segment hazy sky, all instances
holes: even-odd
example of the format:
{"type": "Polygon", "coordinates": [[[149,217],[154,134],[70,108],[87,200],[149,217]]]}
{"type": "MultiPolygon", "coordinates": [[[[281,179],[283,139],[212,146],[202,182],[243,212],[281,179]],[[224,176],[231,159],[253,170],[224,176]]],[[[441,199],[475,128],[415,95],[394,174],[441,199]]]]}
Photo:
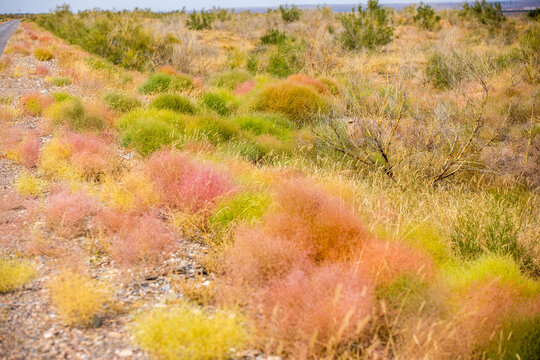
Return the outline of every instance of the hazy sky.
{"type": "MultiPolygon", "coordinates": [[[[72,10],[79,10],[96,8],[107,9],[133,9],[134,7],[145,8],[150,8],[156,11],[163,11],[178,10],[185,6],[188,10],[206,8],[211,8],[212,6],[229,7],[241,7],[276,6],[287,3],[292,4],[315,4],[319,2],[329,4],[351,4],[366,3],[367,0],[304,0],[254,0],[250,1],[234,0],[0,0],[0,13],[31,12],[46,12],[52,9],[57,5],[67,3],[71,5],[72,10]]],[[[406,0],[388,0],[380,2],[410,2],[406,0]]]]}

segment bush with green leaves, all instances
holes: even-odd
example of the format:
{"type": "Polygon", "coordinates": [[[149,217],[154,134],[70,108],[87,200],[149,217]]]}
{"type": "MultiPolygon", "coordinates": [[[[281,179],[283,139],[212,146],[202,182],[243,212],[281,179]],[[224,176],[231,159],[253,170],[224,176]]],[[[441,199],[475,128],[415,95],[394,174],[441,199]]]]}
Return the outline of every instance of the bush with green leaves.
{"type": "Polygon", "coordinates": [[[254,113],[241,116],[234,119],[235,122],[239,125],[241,130],[247,131],[257,136],[260,135],[271,135],[283,140],[291,139],[291,130],[294,129],[294,125],[286,118],[278,114],[264,113],[254,113]]]}
{"type": "Polygon", "coordinates": [[[50,120],[50,124],[54,126],[68,126],[70,129],[79,131],[84,130],[101,130],[105,125],[105,120],[102,114],[86,109],[82,102],[79,98],[73,98],[58,102],[53,104],[47,108],[46,115],[50,120]]]}
{"type": "Polygon", "coordinates": [[[199,14],[195,11],[191,12],[186,20],[186,25],[188,29],[193,30],[198,30],[211,29],[212,25],[215,20],[215,15],[211,12],[207,12],[202,9],[199,14]]]}
{"type": "Polygon", "coordinates": [[[290,6],[285,6],[281,5],[279,8],[283,20],[287,23],[289,23],[297,21],[300,19],[301,11],[297,6],[293,5],[289,7],[290,6]]]}
{"type": "Polygon", "coordinates": [[[422,28],[429,30],[434,30],[437,26],[441,18],[436,14],[434,10],[430,5],[426,4],[425,5],[421,3],[416,9],[416,13],[413,19],[416,24],[422,28]]]}
{"type": "Polygon", "coordinates": [[[286,33],[273,28],[269,30],[261,37],[260,38],[260,43],[266,45],[278,45],[286,43],[288,41],[288,37],[286,33]]]}
{"type": "Polygon", "coordinates": [[[147,79],[139,88],[139,93],[146,94],[152,94],[164,92],[168,91],[170,84],[172,80],[172,76],[167,74],[161,73],[155,73],[150,75],[147,79]]]}
{"type": "Polygon", "coordinates": [[[228,116],[232,114],[236,109],[238,105],[237,100],[234,95],[227,91],[223,90],[216,90],[204,94],[201,101],[203,106],[213,111],[222,116],[228,116]]]}
{"type": "Polygon", "coordinates": [[[169,110],[149,109],[137,109],[126,114],[120,118],[117,125],[120,131],[123,145],[132,147],[140,154],[145,156],[164,147],[173,144],[179,137],[186,127],[181,115],[169,110]]]}
{"type": "Polygon", "coordinates": [[[252,224],[262,217],[262,216],[269,207],[272,199],[270,194],[261,192],[242,192],[226,199],[217,204],[209,221],[210,225],[218,230],[224,230],[229,229],[233,226],[241,222],[252,224]]]}
{"type": "Polygon", "coordinates": [[[247,71],[238,69],[233,70],[224,72],[213,75],[210,81],[211,85],[216,87],[223,88],[230,90],[233,90],[240,84],[251,79],[252,75],[247,71]]]}
{"type": "Polygon", "coordinates": [[[467,2],[462,5],[462,9],[460,10],[459,15],[466,18],[475,19],[483,24],[492,25],[497,25],[506,20],[506,18],[502,11],[501,4],[497,2],[492,3],[485,0],[480,1],[476,0],[472,5],[467,2]]]}
{"type": "Polygon", "coordinates": [[[180,113],[189,114],[193,114],[196,112],[196,108],[189,98],[180,95],[174,94],[162,94],[155,97],[150,103],[150,107],[158,109],[162,109],[171,110],[180,113]]]}
{"type": "Polygon", "coordinates": [[[527,13],[527,17],[530,19],[537,21],[540,21],[540,8],[539,8],[532,10],[527,13]]]}
{"type": "Polygon", "coordinates": [[[357,9],[357,13],[353,7],[352,12],[341,16],[340,20],[343,30],[338,36],[344,48],[351,50],[356,50],[364,48],[372,49],[378,46],[382,46],[391,42],[393,35],[393,28],[390,24],[388,17],[388,10],[379,4],[377,0],[369,0],[365,11],[360,4],[357,9]]]}
{"type": "Polygon", "coordinates": [[[112,109],[121,113],[124,113],[132,110],[137,107],[141,107],[141,102],[135,97],[120,91],[112,90],[114,91],[107,92],[103,97],[105,103],[112,109]]]}

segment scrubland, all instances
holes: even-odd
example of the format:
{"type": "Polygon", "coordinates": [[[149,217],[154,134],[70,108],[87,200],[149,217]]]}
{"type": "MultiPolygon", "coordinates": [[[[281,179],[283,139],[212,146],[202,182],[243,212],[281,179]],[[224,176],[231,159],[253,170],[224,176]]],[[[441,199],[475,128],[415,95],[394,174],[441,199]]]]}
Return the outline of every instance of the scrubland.
{"type": "Polygon", "coordinates": [[[38,275],[32,264],[45,262],[53,268],[48,286],[51,304],[65,326],[86,329],[100,325],[96,318],[129,312],[125,325],[136,344],[155,359],[215,359],[277,356],[290,359],[537,359],[540,353],[540,220],[538,188],[540,184],[540,61],[540,25],[537,14],[505,17],[496,5],[477,3],[435,13],[429,6],[411,6],[395,12],[373,2],[348,14],[336,14],[326,7],[302,12],[293,7],[260,14],[236,13],[221,9],[198,13],[171,13],[86,11],[74,14],[66,6],[23,22],[0,60],[0,70],[15,78],[30,70],[17,67],[17,59],[29,55],[44,63],[56,61],[62,72],[53,76],[45,65],[32,70],[52,86],[47,93],[28,93],[0,105],[1,156],[21,166],[13,178],[13,187],[35,210],[27,222],[5,229],[0,267],[0,293],[14,293],[38,275]],[[170,277],[172,286],[163,303],[124,307],[114,297],[120,284],[89,275],[94,268],[118,268],[123,282],[151,276],[170,277]],[[200,243],[205,250],[195,256],[205,274],[177,277],[169,259],[189,243],[200,243]],[[36,128],[24,131],[11,126],[28,118],[36,119],[36,128]],[[10,251],[9,240],[25,245],[16,253],[10,251]]]}

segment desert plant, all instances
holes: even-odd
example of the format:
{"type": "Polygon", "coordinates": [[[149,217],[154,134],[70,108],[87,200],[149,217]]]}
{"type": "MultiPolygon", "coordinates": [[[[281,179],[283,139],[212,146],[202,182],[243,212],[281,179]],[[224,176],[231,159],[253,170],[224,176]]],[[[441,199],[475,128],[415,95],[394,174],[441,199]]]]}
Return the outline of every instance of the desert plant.
{"type": "Polygon", "coordinates": [[[20,104],[26,114],[33,116],[41,116],[48,106],[52,104],[54,100],[50,95],[46,95],[38,93],[28,93],[21,96],[20,100],[20,104]]]}
{"type": "Polygon", "coordinates": [[[262,36],[261,36],[259,40],[261,44],[268,45],[278,45],[286,43],[289,39],[286,33],[273,28],[269,30],[262,36]]]}
{"type": "Polygon", "coordinates": [[[215,91],[204,94],[201,101],[204,106],[209,109],[214,111],[218,114],[222,116],[226,116],[231,115],[237,106],[237,101],[233,94],[223,90],[215,91]]]}
{"type": "Polygon", "coordinates": [[[194,85],[193,80],[190,76],[183,74],[174,74],[172,77],[171,81],[169,84],[169,90],[174,91],[178,91],[189,90],[193,89],[194,85]]]}
{"type": "Polygon", "coordinates": [[[540,9],[536,8],[538,9],[531,10],[527,12],[527,17],[533,20],[539,21],[540,19],[540,9]]]}
{"type": "Polygon", "coordinates": [[[154,182],[162,200],[168,206],[191,212],[207,211],[220,198],[230,193],[233,189],[232,182],[226,175],[222,174],[209,165],[200,164],[190,159],[184,154],[168,150],[154,153],[148,160],[146,164],[148,175],[154,182]]]}
{"type": "Polygon", "coordinates": [[[135,97],[129,95],[120,91],[111,91],[104,94],[103,99],[108,106],[112,109],[121,113],[124,113],[132,110],[137,107],[141,106],[141,102],[135,97]]]}
{"type": "Polygon", "coordinates": [[[182,122],[178,114],[169,110],[148,109],[146,110],[135,110],[128,113],[119,119],[117,127],[121,130],[123,144],[132,147],[138,152],[143,155],[147,155],[165,146],[170,145],[177,140],[182,130],[182,122]]]}
{"type": "Polygon", "coordinates": [[[200,30],[211,29],[212,25],[215,20],[214,14],[211,12],[207,12],[202,9],[199,14],[195,11],[191,12],[186,20],[186,25],[188,29],[193,30],[200,30]]]}
{"type": "Polygon", "coordinates": [[[96,202],[85,194],[81,193],[72,193],[66,189],[63,189],[51,195],[48,199],[45,209],[46,220],[48,225],[62,235],[66,237],[76,237],[85,229],[88,218],[91,214],[95,212],[97,206],[96,202]]]}
{"type": "Polygon", "coordinates": [[[21,161],[25,167],[30,168],[37,166],[39,161],[40,141],[38,136],[34,133],[28,133],[25,137],[20,145],[20,151],[19,149],[21,161]]]}
{"type": "Polygon", "coordinates": [[[337,36],[345,48],[349,50],[356,50],[364,48],[370,49],[387,44],[392,41],[393,31],[393,27],[389,25],[388,16],[388,12],[384,7],[380,6],[377,0],[369,0],[365,11],[359,4],[357,11],[353,8],[351,13],[341,16],[340,21],[344,30],[337,36]]]}
{"type": "Polygon", "coordinates": [[[502,11],[501,4],[497,2],[489,3],[484,0],[479,1],[477,0],[471,5],[467,2],[464,3],[459,13],[461,16],[466,17],[473,18],[483,24],[493,25],[497,25],[506,20],[506,19],[502,11]]]}
{"type": "Polygon", "coordinates": [[[330,103],[326,98],[317,93],[312,87],[288,81],[268,84],[261,89],[256,98],[253,106],[256,110],[267,111],[274,111],[288,116],[290,120],[298,124],[314,123],[317,118],[327,115],[331,108],[330,103]]]}
{"type": "Polygon", "coordinates": [[[284,6],[280,5],[279,9],[281,14],[281,16],[284,22],[289,23],[297,21],[300,19],[301,11],[298,7],[294,5],[290,6],[284,6]]]}
{"type": "Polygon", "coordinates": [[[57,76],[53,76],[55,77],[46,77],[46,81],[47,81],[52,84],[59,87],[63,87],[67,86],[71,84],[71,80],[67,77],[57,76]]]}
{"type": "Polygon", "coordinates": [[[429,30],[434,30],[440,20],[440,16],[438,16],[430,5],[426,4],[421,4],[417,7],[415,16],[413,18],[414,22],[418,24],[422,28],[429,30]]]}
{"type": "Polygon", "coordinates": [[[174,111],[178,113],[192,114],[195,113],[196,109],[191,100],[185,97],[179,95],[173,94],[161,94],[154,98],[150,103],[150,107],[158,109],[162,109],[174,111]]]}
{"type": "Polygon", "coordinates": [[[36,275],[36,271],[30,263],[14,259],[8,259],[0,257],[0,294],[1,294],[13,291],[32,280],[36,275]]]}
{"type": "Polygon", "coordinates": [[[132,330],[137,344],[157,358],[168,360],[179,359],[194,359],[198,360],[215,359],[226,359],[233,355],[233,351],[240,351],[247,346],[249,334],[245,319],[239,314],[220,309],[213,312],[187,304],[176,306],[171,306],[142,313],[136,316],[132,330]]]}
{"type": "Polygon", "coordinates": [[[37,60],[42,61],[48,61],[54,58],[54,52],[47,48],[41,47],[34,50],[34,56],[37,60]]]}
{"type": "Polygon", "coordinates": [[[218,203],[212,213],[213,213],[209,220],[210,226],[218,230],[229,229],[240,222],[253,223],[260,219],[267,209],[269,208],[271,200],[271,195],[264,193],[255,193],[247,192],[237,194],[218,203]]]}
{"type": "Polygon", "coordinates": [[[21,173],[17,179],[14,184],[14,186],[18,193],[25,196],[37,196],[41,194],[46,190],[47,182],[42,179],[35,176],[29,173],[21,173]]]}
{"type": "Polygon", "coordinates": [[[154,73],[149,76],[145,82],[141,84],[138,91],[143,94],[153,94],[167,91],[172,80],[172,76],[164,73],[154,73]]]}
{"type": "Polygon", "coordinates": [[[216,87],[224,88],[230,90],[234,90],[238,85],[247,81],[252,77],[250,73],[243,70],[235,69],[233,70],[213,75],[210,81],[210,84],[216,87]]]}
{"type": "Polygon", "coordinates": [[[291,132],[294,128],[294,126],[288,119],[276,114],[267,114],[263,113],[259,114],[255,113],[241,116],[234,119],[234,122],[238,124],[242,130],[248,131],[255,135],[261,135],[266,134],[275,136],[282,140],[288,140],[291,136],[291,132]]]}
{"type": "Polygon", "coordinates": [[[93,279],[87,275],[78,273],[72,270],[64,270],[54,277],[48,284],[51,300],[65,324],[71,326],[90,326],[94,323],[99,322],[97,317],[103,313],[105,304],[110,301],[111,294],[110,287],[106,284],[93,279]]]}
{"type": "Polygon", "coordinates": [[[105,126],[106,120],[102,115],[85,107],[79,98],[75,98],[73,99],[69,99],[52,105],[47,109],[46,116],[50,119],[51,125],[56,126],[66,125],[73,130],[97,130],[101,129],[105,126]]]}

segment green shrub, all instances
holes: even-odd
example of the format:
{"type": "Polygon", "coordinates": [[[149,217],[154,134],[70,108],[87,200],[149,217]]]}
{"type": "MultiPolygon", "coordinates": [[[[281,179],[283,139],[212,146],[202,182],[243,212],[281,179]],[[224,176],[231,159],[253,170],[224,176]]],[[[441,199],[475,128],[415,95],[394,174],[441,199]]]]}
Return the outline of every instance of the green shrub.
{"type": "Polygon", "coordinates": [[[527,250],[518,240],[519,227],[514,221],[512,217],[512,209],[510,205],[503,201],[493,201],[484,209],[480,208],[476,206],[463,209],[454,224],[451,236],[453,250],[461,259],[475,259],[486,253],[505,255],[511,256],[519,264],[523,267],[529,269],[532,267],[532,259],[527,250]]]}
{"type": "Polygon", "coordinates": [[[47,109],[46,114],[50,119],[53,126],[67,125],[73,130],[98,130],[103,128],[105,124],[105,120],[101,114],[96,113],[86,110],[81,100],[77,98],[72,99],[68,99],[58,103],[55,103],[47,109]]]}
{"type": "Polygon", "coordinates": [[[196,118],[193,126],[196,127],[192,130],[208,138],[208,140],[214,144],[234,139],[238,137],[240,132],[239,126],[231,120],[227,118],[224,118],[213,115],[203,115],[196,118]]]}
{"type": "Polygon", "coordinates": [[[54,53],[51,49],[41,47],[34,50],[34,56],[37,60],[42,61],[46,61],[50,60],[54,58],[54,53]]]}
{"type": "Polygon", "coordinates": [[[368,0],[367,8],[365,11],[359,4],[357,14],[353,8],[352,13],[341,16],[340,20],[343,30],[339,35],[339,39],[344,47],[349,50],[355,50],[363,48],[371,49],[392,42],[393,29],[388,20],[388,12],[384,7],[380,6],[377,0],[368,0]]]}
{"type": "Polygon", "coordinates": [[[206,12],[202,9],[198,15],[196,11],[191,12],[186,20],[186,25],[188,29],[193,30],[198,30],[211,29],[212,25],[215,20],[214,14],[210,12],[206,12]]]}
{"type": "Polygon", "coordinates": [[[141,106],[141,102],[136,98],[120,91],[111,91],[106,93],[103,97],[104,101],[110,108],[119,112],[124,113],[133,110],[133,109],[141,106]]]}
{"type": "Polygon", "coordinates": [[[168,91],[170,84],[172,80],[172,76],[167,74],[161,73],[155,73],[150,75],[146,81],[139,87],[139,93],[146,94],[152,94],[164,92],[168,91]]]}
{"type": "Polygon", "coordinates": [[[36,271],[29,263],[21,261],[0,258],[0,294],[15,290],[33,279],[36,275],[36,271]]]}
{"type": "Polygon", "coordinates": [[[237,101],[235,97],[230,92],[222,90],[217,90],[204,94],[201,101],[204,107],[214,111],[218,114],[222,116],[227,116],[232,114],[236,110],[237,106],[237,101]]]}
{"type": "Polygon", "coordinates": [[[161,94],[154,98],[150,104],[150,107],[158,109],[165,109],[174,111],[180,113],[191,114],[195,113],[196,109],[191,100],[185,97],[179,95],[173,94],[161,94]]]}
{"type": "Polygon", "coordinates": [[[483,24],[497,25],[506,20],[506,19],[502,11],[501,4],[497,2],[489,3],[484,0],[479,1],[477,0],[471,5],[467,2],[462,5],[462,8],[459,13],[460,16],[469,18],[473,18],[483,24]]]}
{"type": "Polygon", "coordinates": [[[431,55],[428,59],[426,67],[426,76],[428,79],[435,87],[440,89],[449,87],[457,83],[463,79],[463,73],[459,69],[459,64],[452,60],[455,58],[447,56],[437,52],[431,55]]]}
{"type": "Polygon", "coordinates": [[[171,80],[169,84],[169,90],[174,91],[180,91],[189,90],[193,88],[193,82],[191,77],[187,75],[181,74],[176,74],[178,75],[173,75],[171,80]]]}
{"type": "Polygon", "coordinates": [[[526,13],[528,18],[536,21],[540,21],[540,8],[539,8],[532,10],[526,13]]]}
{"type": "Polygon", "coordinates": [[[148,109],[139,109],[128,113],[119,119],[118,124],[121,133],[123,145],[132,147],[140,154],[144,156],[148,155],[161,148],[172,144],[177,140],[185,128],[185,124],[177,113],[168,110],[148,109]]]}
{"type": "Polygon", "coordinates": [[[306,123],[312,123],[320,116],[327,115],[331,107],[329,102],[322,96],[315,91],[312,87],[289,81],[280,81],[282,82],[268,84],[261,89],[254,101],[254,109],[260,111],[271,111],[281,113],[285,115],[292,121],[297,124],[306,123]]]}
{"type": "Polygon", "coordinates": [[[47,77],[46,80],[47,81],[52,84],[59,87],[67,86],[71,84],[71,80],[67,77],[55,76],[57,77],[47,77]]]}
{"type": "Polygon", "coordinates": [[[75,98],[71,95],[67,93],[59,92],[55,92],[52,94],[55,101],[56,102],[62,102],[66,100],[73,99],[75,98]]]}
{"type": "Polygon", "coordinates": [[[234,225],[240,222],[244,222],[251,224],[260,219],[269,207],[272,200],[270,195],[268,193],[254,192],[244,192],[228,198],[218,204],[209,220],[209,224],[213,227],[219,230],[229,229],[234,225]]]}
{"type": "Polygon", "coordinates": [[[415,23],[422,28],[429,30],[433,30],[438,24],[440,20],[440,16],[436,15],[434,9],[429,5],[424,5],[420,3],[416,10],[417,11],[413,19],[415,23]]]}
{"type": "Polygon", "coordinates": [[[266,134],[275,136],[282,140],[290,139],[291,131],[295,126],[287,119],[281,116],[274,114],[263,114],[251,114],[238,117],[233,120],[239,125],[242,130],[248,131],[255,135],[261,135],[266,134]]]}
{"type": "Polygon", "coordinates": [[[138,315],[135,319],[132,329],[136,342],[143,350],[148,351],[155,359],[172,360],[191,359],[195,360],[218,359],[229,359],[237,352],[242,350],[248,343],[248,333],[244,318],[238,314],[222,310],[209,311],[192,305],[185,304],[180,306],[169,306],[165,308],[160,308],[138,315]]]}
{"type": "Polygon", "coordinates": [[[289,7],[290,6],[284,6],[280,5],[279,9],[281,13],[282,19],[287,23],[289,23],[294,22],[299,20],[301,13],[301,11],[297,6],[293,5],[289,7]]]}
{"type": "Polygon", "coordinates": [[[278,45],[283,44],[289,41],[288,37],[285,32],[282,32],[277,29],[269,29],[260,39],[260,43],[266,45],[278,45]]]}
{"type": "Polygon", "coordinates": [[[234,90],[238,85],[246,81],[251,79],[251,74],[244,70],[235,69],[230,71],[225,72],[213,75],[210,81],[210,84],[216,87],[225,88],[230,90],[234,90]]]}
{"type": "Polygon", "coordinates": [[[491,359],[511,360],[515,359],[528,360],[537,360],[540,353],[540,326],[540,314],[531,314],[529,317],[521,316],[509,319],[504,322],[498,336],[495,338],[485,350],[486,358],[491,359]]]}

